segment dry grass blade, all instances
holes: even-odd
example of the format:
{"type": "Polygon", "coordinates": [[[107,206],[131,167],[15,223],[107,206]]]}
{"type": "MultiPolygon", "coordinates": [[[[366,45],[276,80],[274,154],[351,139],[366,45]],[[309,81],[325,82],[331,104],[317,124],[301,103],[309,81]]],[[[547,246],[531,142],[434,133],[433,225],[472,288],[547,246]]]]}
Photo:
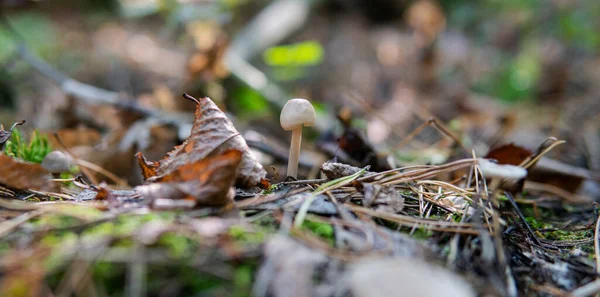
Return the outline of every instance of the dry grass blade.
{"type": "Polygon", "coordinates": [[[355,174],[337,179],[333,181],[328,182],[318,187],[309,198],[306,199],[298,211],[294,221],[294,226],[299,229],[302,225],[302,224],[310,206],[314,200],[318,195],[344,186],[349,184],[355,180],[367,171],[369,167],[366,167],[361,170],[355,174]]]}
{"type": "Polygon", "coordinates": [[[558,145],[566,143],[566,141],[556,139],[552,137],[543,142],[542,147],[534,156],[523,161],[519,166],[523,167],[527,169],[532,166],[535,165],[540,158],[551,150],[558,145]],[[545,148],[545,143],[549,141],[553,141],[551,144],[546,147],[545,148]]]}
{"type": "MultiPolygon", "coordinates": [[[[417,169],[409,171],[404,173],[400,173],[392,175],[377,181],[376,182],[382,185],[394,185],[398,184],[417,180],[421,179],[430,178],[436,175],[441,173],[454,171],[460,169],[469,167],[475,164],[477,160],[469,159],[460,160],[441,165],[435,166],[431,166],[427,168],[417,169]]],[[[383,175],[381,174],[376,174],[368,177],[369,180],[376,177],[383,175]]]]}
{"type": "Polygon", "coordinates": [[[397,223],[404,226],[411,227],[415,226],[415,224],[423,226],[431,230],[445,232],[459,233],[475,235],[479,233],[475,228],[475,225],[468,223],[458,223],[452,222],[418,218],[404,215],[385,213],[358,206],[348,205],[348,207],[351,211],[358,212],[397,223]]]}

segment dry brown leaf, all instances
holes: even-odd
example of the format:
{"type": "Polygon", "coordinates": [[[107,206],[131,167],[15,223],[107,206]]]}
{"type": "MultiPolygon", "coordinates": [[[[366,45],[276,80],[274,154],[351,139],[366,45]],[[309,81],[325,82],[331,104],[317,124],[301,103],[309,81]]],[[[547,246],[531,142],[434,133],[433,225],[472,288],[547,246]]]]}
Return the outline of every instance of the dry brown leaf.
{"type": "Polygon", "coordinates": [[[51,176],[49,172],[40,165],[32,163],[21,162],[3,154],[0,154],[0,183],[9,188],[23,190],[31,189],[45,191],[52,191],[55,189],[55,185],[50,180],[51,176]]]}
{"type": "Polygon", "coordinates": [[[495,159],[500,164],[518,165],[524,160],[528,157],[534,153],[522,147],[515,145],[511,143],[494,148],[490,150],[484,158],[491,159],[495,159]]]}
{"type": "Polygon", "coordinates": [[[232,202],[232,188],[236,175],[236,171],[242,159],[243,154],[241,151],[232,149],[226,151],[219,155],[196,161],[196,162],[183,165],[170,174],[160,177],[150,178],[154,183],[137,187],[136,190],[146,199],[158,199],[162,198],[179,199],[191,199],[195,200],[197,206],[220,206],[228,204],[232,202]]]}
{"type": "Polygon", "coordinates": [[[138,153],[138,160],[146,179],[154,176],[158,178],[165,177],[175,172],[185,165],[195,163],[205,158],[233,149],[243,152],[243,154],[237,174],[236,185],[245,188],[256,186],[265,177],[266,172],[249,148],[244,139],[223,112],[208,97],[196,99],[184,93],[185,98],[193,100],[197,103],[194,122],[190,136],[182,145],[178,146],[163,159],[157,162],[148,162],[138,153]]]}

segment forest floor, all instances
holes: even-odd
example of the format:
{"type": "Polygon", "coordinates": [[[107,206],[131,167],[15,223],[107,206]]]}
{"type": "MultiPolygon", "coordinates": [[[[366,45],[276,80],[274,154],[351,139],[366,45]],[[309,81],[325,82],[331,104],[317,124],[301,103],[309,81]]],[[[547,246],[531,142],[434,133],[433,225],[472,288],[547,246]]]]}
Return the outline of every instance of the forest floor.
{"type": "Polygon", "coordinates": [[[594,4],[500,4],[495,1],[441,3],[425,0],[402,4],[391,1],[324,1],[280,1],[230,4],[188,2],[149,8],[118,0],[118,8],[75,5],[70,13],[58,6],[20,2],[0,13],[0,150],[0,296],[550,296],[592,296],[600,292],[600,224],[597,202],[600,198],[600,64],[598,58],[600,43],[594,36],[594,4]],[[316,124],[304,128],[297,177],[286,176],[291,132],[280,129],[279,116],[287,100],[296,97],[310,98],[316,114],[316,124]]]}

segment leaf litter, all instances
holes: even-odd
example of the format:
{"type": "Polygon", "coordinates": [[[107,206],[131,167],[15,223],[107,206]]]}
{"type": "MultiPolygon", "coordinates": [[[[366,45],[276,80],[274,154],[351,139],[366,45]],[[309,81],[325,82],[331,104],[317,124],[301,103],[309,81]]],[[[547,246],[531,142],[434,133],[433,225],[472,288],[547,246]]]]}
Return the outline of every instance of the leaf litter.
{"type": "MultiPolygon", "coordinates": [[[[0,154],[2,170],[16,174],[0,176],[5,193],[47,197],[38,204],[1,202],[0,209],[6,219],[0,225],[0,241],[12,247],[18,238],[34,234],[42,239],[31,246],[42,261],[58,261],[59,265],[46,268],[24,262],[25,268],[13,276],[33,275],[28,291],[37,294],[43,291],[43,282],[62,292],[71,292],[78,289],[63,282],[77,280],[75,270],[96,274],[97,265],[106,265],[119,275],[139,263],[151,270],[173,261],[201,269],[196,275],[200,280],[212,279],[221,293],[228,294],[240,289],[258,296],[335,296],[346,294],[358,296],[380,296],[401,290],[433,296],[448,294],[471,297],[476,292],[506,297],[514,288],[514,278],[527,271],[566,290],[574,290],[593,273],[594,263],[575,257],[576,253],[592,253],[591,226],[579,234],[536,223],[529,207],[522,211],[513,203],[517,216],[503,214],[497,199],[514,199],[500,181],[513,177],[512,170],[519,170],[518,180],[523,180],[524,165],[531,171],[552,144],[540,146],[536,154],[510,145],[494,150],[484,159],[475,158],[457,159],[443,164],[408,166],[376,172],[342,163],[326,162],[319,168],[327,179],[287,182],[271,185],[268,190],[256,191],[251,189],[265,180],[265,172],[233,125],[209,98],[197,99],[196,117],[190,137],[160,161],[147,161],[141,153],[135,154],[146,183],[127,190],[111,189],[107,184],[93,185],[80,176],[60,181],[71,181],[78,190],[57,187],[60,183],[38,164],[30,164],[0,154]],[[509,250],[522,267],[508,264],[503,255],[509,250]],[[498,245],[497,228],[505,228],[502,238],[507,246],[498,245]],[[421,280],[436,275],[436,286],[429,286],[421,280]],[[52,281],[67,266],[67,274],[57,284],[52,281]],[[251,280],[239,284],[234,281],[245,272],[251,280]],[[447,179],[448,174],[462,172],[460,179],[447,179]],[[47,243],[60,240],[60,246],[47,243]],[[554,257],[557,253],[563,255],[560,261],[554,257]]],[[[539,201],[532,205],[551,210],[553,201],[539,201]]],[[[194,291],[184,283],[178,293],[194,291]]],[[[4,290],[10,293],[20,289],[7,286],[4,290]]],[[[4,251],[13,257],[23,257],[16,252],[4,251]]],[[[595,222],[589,216],[582,224],[595,222]]]]}
{"type": "MultiPolygon", "coordinates": [[[[49,201],[32,204],[26,202],[1,204],[0,209],[7,219],[0,224],[0,240],[11,247],[19,237],[35,234],[43,240],[30,247],[54,255],[41,261],[58,261],[60,265],[42,269],[26,262],[23,274],[41,274],[29,279],[31,292],[40,293],[45,281],[66,293],[77,288],[50,282],[66,267],[95,274],[96,265],[106,265],[118,275],[139,261],[150,270],[172,261],[203,269],[195,274],[199,279],[213,279],[223,293],[243,289],[257,296],[334,296],[351,293],[357,296],[377,296],[399,290],[432,295],[450,294],[447,288],[452,287],[456,296],[471,296],[477,291],[505,297],[515,282],[507,272],[514,268],[499,256],[507,252],[506,248],[497,245],[494,230],[500,226],[506,229],[504,237],[515,258],[522,263],[539,261],[532,266],[562,288],[574,290],[577,284],[593,273],[593,262],[578,262],[568,257],[558,261],[552,255],[577,247],[580,253],[589,253],[590,235],[583,234],[573,239],[562,239],[523,215],[520,221],[509,215],[501,215],[497,199],[510,196],[493,180],[505,178],[503,165],[489,165],[488,159],[460,159],[443,164],[408,166],[377,172],[340,163],[324,163],[321,170],[328,179],[300,181],[271,185],[269,191],[247,191],[264,179],[264,171],[232,124],[209,98],[198,100],[194,126],[190,137],[161,161],[149,162],[139,152],[136,156],[146,182],[130,190],[111,189],[108,185],[93,185],[80,177],[69,179],[81,190],[46,188],[57,184],[39,164],[28,164],[3,155],[1,166],[16,173],[30,172],[28,181],[45,180],[44,184],[28,184],[17,175],[1,182],[8,191],[22,191],[48,197],[71,196],[71,202],[49,201]],[[236,280],[242,273],[250,273],[250,282],[226,285],[225,281],[236,280]],[[418,281],[436,275],[436,286],[428,286],[418,281]],[[464,172],[459,180],[450,180],[444,177],[453,172],[464,172]],[[524,224],[535,230],[528,233],[518,226],[524,224]],[[61,247],[49,244],[53,240],[61,241],[61,247]],[[241,196],[236,187],[246,188],[241,196]],[[485,275],[476,272],[483,268],[487,271],[485,275]]],[[[540,158],[531,153],[511,163],[521,164],[527,158],[533,163],[540,158]]],[[[77,275],[72,273],[62,277],[74,281],[77,275]]],[[[184,283],[179,293],[191,291],[184,283]]],[[[498,155],[494,156],[500,164],[506,161],[498,155]]],[[[5,251],[15,257],[22,256],[5,251]]],[[[18,289],[6,287],[11,292],[18,289]]]]}

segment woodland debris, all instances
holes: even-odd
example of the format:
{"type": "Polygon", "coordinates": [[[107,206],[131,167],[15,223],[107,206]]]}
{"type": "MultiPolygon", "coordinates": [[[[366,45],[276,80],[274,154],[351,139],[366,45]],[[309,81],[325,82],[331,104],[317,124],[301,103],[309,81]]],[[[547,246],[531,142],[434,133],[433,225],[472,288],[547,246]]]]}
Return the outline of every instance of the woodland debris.
{"type": "MultiPolygon", "coordinates": [[[[362,170],[362,168],[357,167],[341,163],[331,162],[326,162],[321,165],[321,170],[325,175],[328,179],[333,180],[354,174],[362,170]]],[[[368,171],[364,173],[363,177],[367,177],[375,174],[368,171]]]]}

